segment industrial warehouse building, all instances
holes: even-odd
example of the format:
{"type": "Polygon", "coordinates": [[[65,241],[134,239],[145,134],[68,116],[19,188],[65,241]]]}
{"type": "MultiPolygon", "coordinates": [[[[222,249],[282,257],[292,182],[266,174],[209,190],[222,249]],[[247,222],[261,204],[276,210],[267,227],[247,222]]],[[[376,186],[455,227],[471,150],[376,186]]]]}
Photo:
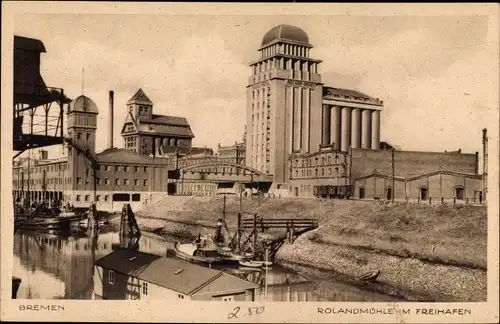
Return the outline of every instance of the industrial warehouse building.
{"type": "MultiPolygon", "coordinates": [[[[336,88],[324,85],[319,72],[321,61],[311,56],[312,45],[307,34],[300,28],[288,25],[279,25],[265,34],[258,49],[259,58],[250,64],[251,72],[247,87],[246,124],[243,142],[230,146],[219,146],[217,153],[209,148],[192,147],[193,131],[185,118],[155,114],[153,102],[141,88],[127,101],[127,115],[121,132],[125,145],[123,149],[115,147],[111,141],[103,152],[95,152],[97,106],[89,97],[81,96],[71,102],[68,114],[67,158],[52,161],[42,154],[38,159],[24,158],[14,163],[13,180],[15,198],[30,196],[35,199],[56,198],[69,201],[76,207],[86,207],[93,200],[93,175],[89,155],[95,159],[99,170],[96,178],[97,208],[105,210],[120,210],[124,202],[130,202],[135,209],[166,195],[212,195],[232,192],[237,194],[249,189],[281,196],[365,199],[430,200],[452,200],[482,202],[486,200],[487,190],[486,184],[487,164],[483,163],[483,170],[479,171],[479,153],[445,152],[419,152],[398,150],[380,139],[380,127],[383,116],[383,101],[356,90],[336,88]]],[[[483,161],[487,160],[487,133],[483,130],[483,161]]],[[[110,109],[113,109],[113,96],[110,92],[110,109]]],[[[113,128],[111,118],[109,129],[113,128]]]]}

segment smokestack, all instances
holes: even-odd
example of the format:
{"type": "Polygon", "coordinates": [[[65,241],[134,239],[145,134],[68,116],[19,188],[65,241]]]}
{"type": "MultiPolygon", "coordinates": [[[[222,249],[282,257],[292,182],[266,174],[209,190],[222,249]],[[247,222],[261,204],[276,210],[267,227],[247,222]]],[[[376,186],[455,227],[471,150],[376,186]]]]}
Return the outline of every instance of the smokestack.
{"type": "Polygon", "coordinates": [[[114,147],[113,140],[113,136],[114,116],[114,91],[110,90],[109,93],[109,126],[108,124],[109,132],[108,145],[108,149],[112,149],[114,147]]]}
{"type": "Polygon", "coordinates": [[[482,130],[483,136],[482,135],[483,161],[483,172],[482,176],[483,188],[483,200],[486,201],[487,192],[488,190],[487,183],[488,163],[488,145],[487,130],[486,128],[482,130]]]}

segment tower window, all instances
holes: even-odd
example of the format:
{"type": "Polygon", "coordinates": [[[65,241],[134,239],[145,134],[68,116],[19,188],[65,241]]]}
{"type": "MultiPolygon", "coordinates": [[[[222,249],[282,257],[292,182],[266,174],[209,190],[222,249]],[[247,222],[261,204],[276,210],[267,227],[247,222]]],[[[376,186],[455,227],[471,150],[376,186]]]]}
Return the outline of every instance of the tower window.
{"type": "Polygon", "coordinates": [[[82,135],[79,131],[77,134],[77,139],[80,140],[82,135]]]}
{"type": "Polygon", "coordinates": [[[90,133],[87,133],[86,136],[87,141],[90,139],[91,135],[90,133]]]}

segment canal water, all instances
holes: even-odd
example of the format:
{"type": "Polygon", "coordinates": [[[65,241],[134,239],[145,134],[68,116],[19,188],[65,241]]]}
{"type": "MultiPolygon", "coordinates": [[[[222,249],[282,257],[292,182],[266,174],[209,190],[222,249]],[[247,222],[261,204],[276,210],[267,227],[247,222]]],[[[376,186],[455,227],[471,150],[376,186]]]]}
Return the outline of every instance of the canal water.
{"type": "MultiPolygon", "coordinates": [[[[15,234],[14,241],[13,275],[23,280],[18,292],[17,299],[92,299],[93,287],[93,262],[113,251],[113,246],[119,244],[119,236],[117,232],[106,228],[101,228],[96,244],[92,242],[85,232],[75,232],[62,235],[20,231],[15,234]]],[[[266,272],[262,270],[230,268],[221,269],[241,278],[254,282],[260,287],[256,292],[256,301],[264,301],[267,281],[267,301],[385,301],[396,300],[392,297],[355,287],[330,279],[323,279],[308,273],[299,274],[292,270],[275,264],[266,272]]],[[[170,249],[173,245],[174,238],[162,238],[145,233],[141,238],[139,244],[139,250],[144,252],[171,257],[170,249]]]]}

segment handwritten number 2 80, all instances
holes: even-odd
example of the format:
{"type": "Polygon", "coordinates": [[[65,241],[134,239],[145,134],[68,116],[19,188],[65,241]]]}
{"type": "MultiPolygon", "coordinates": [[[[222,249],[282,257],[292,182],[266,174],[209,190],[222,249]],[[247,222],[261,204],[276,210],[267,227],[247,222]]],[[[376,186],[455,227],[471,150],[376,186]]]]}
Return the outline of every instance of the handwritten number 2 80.
{"type": "MultiPolygon", "coordinates": [[[[259,307],[249,307],[248,309],[248,313],[243,315],[248,315],[250,316],[254,314],[262,314],[265,309],[264,305],[259,307]]],[[[229,313],[228,315],[228,319],[237,318],[238,318],[238,313],[239,313],[241,309],[239,306],[234,308],[233,312],[229,313]]]]}

